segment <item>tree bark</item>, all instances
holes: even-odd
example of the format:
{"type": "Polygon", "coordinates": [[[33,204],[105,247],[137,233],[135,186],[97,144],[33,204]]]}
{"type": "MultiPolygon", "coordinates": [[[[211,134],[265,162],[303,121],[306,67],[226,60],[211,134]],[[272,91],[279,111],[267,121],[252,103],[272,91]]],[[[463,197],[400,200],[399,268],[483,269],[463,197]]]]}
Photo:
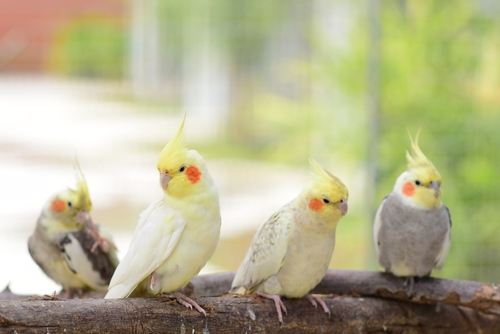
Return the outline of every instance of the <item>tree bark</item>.
{"type": "MultiPolygon", "coordinates": [[[[288,311],[281,330],[287,333],[329,333],[338,332],[369,333],[386,332],[399,333],[403,332],[416,333],[500,333],[499,295],[494,285],[475,282],[424,278],[416,281],[413,298],[408,298],[403,280],[390,275],[373,272],[329,270],[322,282],[314,289],[314,293],[325,294],[325,301],[332,314],[330,318],[319,308],[314,308],[306,299],[292,300],[283,299],[288,311]]],[[[195,277],[185,291],[190,294],[207,312],[207,318],[196,311],[185,308],[173,300],[161,298],[133,298],[121,300],[87,299],[57,300],[44,299],[32,300],[6,292],[0,293],[0,332],[37,333],[64,333],[79,332],[102,333],[154,332],[187,333],[267,333],[280,331],[274,304],[270,301],[255,297],[235,297],[225,294],[229,289],[234,272],[195,277]]],[[[90,298],[98,298],[104,294],[94,292],[90,298]]]]}

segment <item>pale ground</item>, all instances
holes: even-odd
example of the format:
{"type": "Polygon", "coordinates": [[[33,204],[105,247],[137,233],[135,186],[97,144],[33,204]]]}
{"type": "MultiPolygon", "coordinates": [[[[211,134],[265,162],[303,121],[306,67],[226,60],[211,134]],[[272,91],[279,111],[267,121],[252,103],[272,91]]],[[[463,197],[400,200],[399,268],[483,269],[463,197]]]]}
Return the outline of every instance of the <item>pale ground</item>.
{"type": "MultiPolygon", "coordinates": [[[[86,176],[94,205],[93,218],[111,230],[122,257],[126,251],[139,214],[160,193],[156,164],[159,153],[154,147],[161,147],[172,137],[180,123],[181,116],[157,110],[144,110],[140,106],[103,98],[117,88],[109,85],[68,81],[53,78],[0,76],[0,290],[8,284],[14,292],[22,294],[48,294],[60,288],[48,279],[32,260],[27,249],[27,240],[32,232],[43,204],[52,193],[74,185],[75,177],[74,163],[76,155],[86,176]]],[[[206,160],[220,191],[221,214],[223,220],[221,237],[229,239],[242,233],[253,234],[263,219],[296,195],[307,179],[307,172],[288,167],[224,159],[206,160]]],[[[201,141],[214,131],[195,121],[197,117],[188,111],[186,134],[187,142],[201,141]]],[[[203,272],[219,271],[223,268],[208,265],[203,272]]]]}

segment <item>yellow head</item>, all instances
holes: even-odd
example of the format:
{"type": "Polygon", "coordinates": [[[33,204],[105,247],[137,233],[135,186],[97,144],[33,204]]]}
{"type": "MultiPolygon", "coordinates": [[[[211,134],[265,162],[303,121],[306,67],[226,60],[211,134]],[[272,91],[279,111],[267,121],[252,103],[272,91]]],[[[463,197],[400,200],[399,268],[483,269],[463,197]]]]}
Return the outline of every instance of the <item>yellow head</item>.
{"type": "Polygon", "coordinates": [[[92,210],[92,205],[87,185],[82,172],[78,165],[78,172],[76,189],[67,189],[59,192],[52,196],[47,202],[44,208],[42,223],[53,233],[69,230],[81,229],[83,228],[88,217],[88,213],[92,210]]]}
{"type": "Polygon", "coordinates": [[[429,159],[423,154],[418,145],[418,141],[419,131],[414,141],[409,133],[411,145],[411,153],[407,151],[406,155],[408,162],[408,170],[401,175],[396,182],[394,191],[401,193],[409,202],[416,206],[429,209],[441,206],[441,176],[439,172],[429,159]]]}
{"type": "Polygon", "coordinates": [[[305,198],[308,212],[318,217],[321,222],[326,222],[331,223],[334,227],[341,217],[348,213],[348,190],[341,180],[320,166],[314,159],[310,158],[310,162],[312,169],[312,174],[313,178],[304,189],[302,194],[305,198]]]}
{"type": "Polygon", "coordinates": [[[160,174],[160,184],[164,192],[170,196],[179,198],[193,194],[201,190],[200,187],[209,176],[205,164],[204,160],[196,151],[187,149],[184,144],[184,130],[185,116],[180,127],[175,136],[167,144],[162,151],[157,164],[157,168],[160,174]]]}

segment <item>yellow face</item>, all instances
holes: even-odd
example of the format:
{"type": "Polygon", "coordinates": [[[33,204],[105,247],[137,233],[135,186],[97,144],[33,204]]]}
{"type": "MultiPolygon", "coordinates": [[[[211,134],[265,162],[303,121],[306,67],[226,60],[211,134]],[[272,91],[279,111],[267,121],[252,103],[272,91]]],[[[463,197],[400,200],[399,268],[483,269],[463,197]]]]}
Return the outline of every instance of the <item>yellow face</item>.
{"type": "Polygon", "coordinates": [[[69,189],[57,194],[50,199],[46,206],[46,212],[50,221],[50,227],[57,231],[80,229],[84,227],[85,220],[84,219],[86,216],[80,216],[80,213],[87,215],[92,207],[90,199],[87,192],[83,193],[78,190],[76,191],[69,189]]]}
{"type": "Polygon", "coordinates": [[[203,160],[196,151],[188,151],[183,160],[178,159],[174,162],[169,164],[159,165],[158,168],[160,175],[160,184],[163,190],[171,196],[174,197],[183,197],[192,194],[196,187],[202,180],[202,174],[204,171],[203,164],[203,160]]]}
{"type": "Polygon", "coordinates": [[[414,204],[417,206],[428,208],[438,208],[441,203],[441,177],[438,171],[434,169],[427,169],[423,168],[421,169],[417,169],[413,171],[409,171],[402,184],[400,190],[403,195],[413,200],[414,204]]]}
{"type": "Polygon", "coordinates": [[[317,184],[316,181],[313,185],[306,198],[308,205],[307,204],[308,209],[318,215],[322,221],[326,221],[335,224],[348,212],[348,189],[342,184],[338,184],[332,185],[332,183],[322,184],[317,184]]]}

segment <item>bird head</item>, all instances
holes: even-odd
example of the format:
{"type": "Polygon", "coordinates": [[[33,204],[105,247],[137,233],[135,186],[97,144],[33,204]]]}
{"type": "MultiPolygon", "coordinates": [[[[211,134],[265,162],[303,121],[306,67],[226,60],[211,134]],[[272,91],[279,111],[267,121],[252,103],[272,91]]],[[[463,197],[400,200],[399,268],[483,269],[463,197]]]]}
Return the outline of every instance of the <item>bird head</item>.
{"type": "Polygon", "coordinates": [[[307,204],[307,209],[312,213],[316,215],[323,221],[333,222],[335,225],[348,211],[348,190],[341,180],[320,166],[314,159],[310,158],[310,162],[312,169],[312,173],[313,179],[306,186],[303,193],[305,196],[307,204]]]}
{"type": "Polygon", "coordinates": [[[43,211],[45,220],[43,220],[44,224],[58,232],[68,230],[82,229],[89,218],[89,213],[92,209],[92,205],[88,189],[87,184],[80,169],[78,166],[79,174],[77,180],[76,189],[67,189],[54,194],[47,202],[43,211]]]}
{"type": "Polygon", "coordinates": [[[398,179],[395,186],[394,191],[400,194],[411,204],[415,206],[430,209],[439,207],[441,204],[441,190],[440,188],[442,179],[440,173],[429,159],[423,154],[418,145],[418,138],[419,132],[414,140],[409,133],[411,145],[411,153],[407,151],[406,155],[408,163],[408,170],[403,173],[398,179]]]}
{"type": "Polygon", "coordinates": [[[175,198],[179,198],[190,195],[200,190],[199,186],[203,183],[204,179],[208,174],[203,157],[194,150],[188,150],[184,144],[184,130],[185,116],[180,127],[174,137],[167,144],[162,151],[158,161],[157,166],[160,176],[160,184],[163,191],[170,196],[175,198]]]}

